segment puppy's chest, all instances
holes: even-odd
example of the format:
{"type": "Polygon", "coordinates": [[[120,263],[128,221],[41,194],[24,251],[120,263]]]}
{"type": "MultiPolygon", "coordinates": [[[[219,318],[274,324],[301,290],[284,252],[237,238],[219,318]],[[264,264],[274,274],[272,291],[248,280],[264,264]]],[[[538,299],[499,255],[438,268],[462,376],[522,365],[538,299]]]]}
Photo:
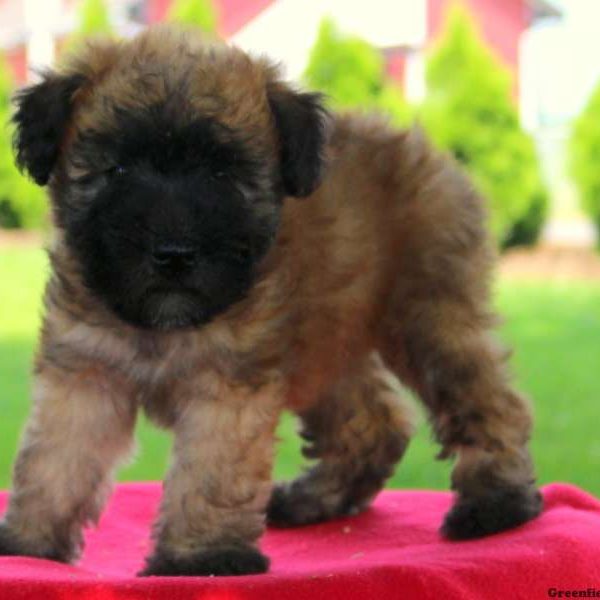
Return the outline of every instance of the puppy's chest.
{"type": "Polygon", "coordinates": [[[201,369],[209,367],[218,353],[211,342],[196,334],[187,332],[158,335],[152,332],[132,331],[127,329],[95,327],[81,322],[73,326],[60,336],[55,336],[45,344],[47,355],[49,344],[53,349],[52,354],[62,354],[61,363],[68,362],[71,368],[86,368],[97,365],[109,371],[115,371],[135,385],[146,386],[168,379],[184,377],[201,369]]]}
{"type": "Polygon", "coordinates": [[[139,334],[130,340],[130,359],[127,365],[130,377],[142,384],[150,384],[167,379],[184,377],[193,372],[197,372],[207,361],[207,352],[199,341],[189,334],[183,334],[165,339],[152,335],[139,334]]]}

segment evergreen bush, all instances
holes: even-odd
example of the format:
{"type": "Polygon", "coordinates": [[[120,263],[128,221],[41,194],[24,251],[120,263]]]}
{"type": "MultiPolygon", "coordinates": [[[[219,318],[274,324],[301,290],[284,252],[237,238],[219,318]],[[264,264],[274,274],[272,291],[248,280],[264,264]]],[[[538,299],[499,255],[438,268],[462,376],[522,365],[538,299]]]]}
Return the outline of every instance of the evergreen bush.
{"type": "Polygon", "coordinates": [[[592,94],[586,105],[574,123],[569,146],[569,168],[579,192],[582,208],[592,220],[598,232],[598,236],[600,240],[600,83],[592,94]]]}
{"type": "Polygon", "coordinates": [[[218,14],[215,6],[212,0],[175,0],[171,6],[167,16],[168,21],[197,26],[204,31],[211,33],[217,32],[218,14]]]}
{"type": "Polygon", "coordinates": [[[381,52],[359,37],[345,35],[338,30],[331,19],[324,19],[320,26],[318,37],[312,49],[304,75],[305,82],[309,87],[324,93],[331,108],[336,110],[357,109],[368,111],[378,110],[388,114],[394,123],[402,126],[410,121],[410,110],[404,99],[400,88],[386,77],[384,59],[381,52]]]}
{"type": "Polygon", "coordinates": [[[478,188],[489,201],[492,230],[501,246],[535,242],[542,228],[547,210],[548,198],[543,182],[533,139],[521,128],[516,107],[511,92],[511,79],[508,71],[491,52],[480,36],[468,13],[456,5],[451,11],[444,31],[428,57],[427,68],[427,95],[420,111],[420,118],[434,143],[451,153],[467,170],[478,188]]]}
{"type": "Polygon", "coordinates": [[[7,63],[0,55],[0,228],[39,228],[44,225],[47,211],[47,205],[44,191],[20,173],[16,166],[12,146],[13,129],[10,123],[11,111],[11,97],[14,87],[10,71],[7,63]]]}

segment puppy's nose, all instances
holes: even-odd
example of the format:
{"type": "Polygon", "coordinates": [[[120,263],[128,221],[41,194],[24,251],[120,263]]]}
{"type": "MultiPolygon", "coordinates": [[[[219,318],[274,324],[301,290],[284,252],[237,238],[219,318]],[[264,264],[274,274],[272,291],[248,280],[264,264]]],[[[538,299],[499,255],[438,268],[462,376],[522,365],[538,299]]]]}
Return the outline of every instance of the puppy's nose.
{"type": "Polygon", "coordinates": [[[192,247],[187,245],[174,243],[164,243],[155,247],[151,255],[153,264],[158,268],[165,271],[183,271],[188,270],[193,267],[196,261],[196,250],[192,247]]]}

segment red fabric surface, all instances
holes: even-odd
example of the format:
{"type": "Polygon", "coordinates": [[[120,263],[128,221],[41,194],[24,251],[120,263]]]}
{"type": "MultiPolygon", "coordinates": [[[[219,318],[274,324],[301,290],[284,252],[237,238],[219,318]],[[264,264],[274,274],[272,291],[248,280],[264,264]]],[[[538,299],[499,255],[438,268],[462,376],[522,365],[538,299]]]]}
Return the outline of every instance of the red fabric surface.
{"type": "MultiPolygon", "coordinates": [[[[272,557],[272,571],[267,575],[219,578],[134,578],[149,547],[149,525],[155,513],[160,494],[159,484],[126,484],[118,487],[97,529],[88,532],[84,557],[77,567],[22,557],[0,557],[0,600],[40,599],[45,600],[147,599],[184,600],[288,600],[313,599],[342,600],[404,598],[451,600],[455,599],[548,598],[548,588],[569,589],[600,588],[600,502],[572,485],[554,484],[544,487],[545,511],[541,517],[517,529],[477,541],[449,542],[440,538],[437,529],[452,497],[446,492],[410,491],[383,492],[370,510],[359,516],[294,530],[270,530],[262,540],[262,549],[272,557]]],[[[6,503],[6,493],[0,495],[0,512],[6,503]]]]}

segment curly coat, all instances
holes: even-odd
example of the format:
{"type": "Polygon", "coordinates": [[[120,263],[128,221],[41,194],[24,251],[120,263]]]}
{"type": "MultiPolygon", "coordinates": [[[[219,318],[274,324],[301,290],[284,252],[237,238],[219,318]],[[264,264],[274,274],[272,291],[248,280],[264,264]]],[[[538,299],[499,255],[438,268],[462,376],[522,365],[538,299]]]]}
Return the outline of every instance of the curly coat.
{"type": "MultiPolygon", "coordinates": [[[[414,425],[397,380],[412,389],[425,404],[443,457],[458,457],[451,481],[457,497],[442,529],[452,539],[476,537],[519,525],[542,510],[527,446],[532,421],[526,401],[510,386],[505,355],[490,333],[495,321],[488,302],[493,259],[482,199],[453,161],[431,149],[420,130],[396,131],[378,117],[327,114],[317,96],[292,90],[268,61],[172,27],[158,27],[125,42],[96,42],[18,97],[16,149],[20,163],[39,184],[49,184],[56,234],[50,253],[52,272],[45,295],[45,316],[35,366],[34,403],[14,472],[14,484],[8,511],[0,527],[0,554],[24,554],[71,561],[82,548],[82,527],[98,519],[116,464],[131,451],[136,414],[142,408],[156,424],[174,431],[175,445],[154,534],[155,546],[143,574],[240,574],[266,571],[269,563],[256,546],[267,520],[280,526],[308,524],[363,510],[382,487],[407,447],[414,425]],[[255,199],[247,210],[278,226],[270,246],[254,267],[250,288],[200,326],[177,328],[139,327],[120,317],[88,283],[78,247],[94,229],[88,223],[78,239],[68,233],[86,203],[71,192],[91,168],[77,143],[86,132],[110,130],[122,110],[136,116],[157,103],[220,123],[220,140],[230,132],[243,141],[256,183],[278,200],[255,199]],[[317,462],[297,480],[271,488],[274,433],[281,410],[288,408],[299,414],[307,444],[304,453],[317,462]]],[[[97,152],[90,162],[104,160],[97,152]]]]}

